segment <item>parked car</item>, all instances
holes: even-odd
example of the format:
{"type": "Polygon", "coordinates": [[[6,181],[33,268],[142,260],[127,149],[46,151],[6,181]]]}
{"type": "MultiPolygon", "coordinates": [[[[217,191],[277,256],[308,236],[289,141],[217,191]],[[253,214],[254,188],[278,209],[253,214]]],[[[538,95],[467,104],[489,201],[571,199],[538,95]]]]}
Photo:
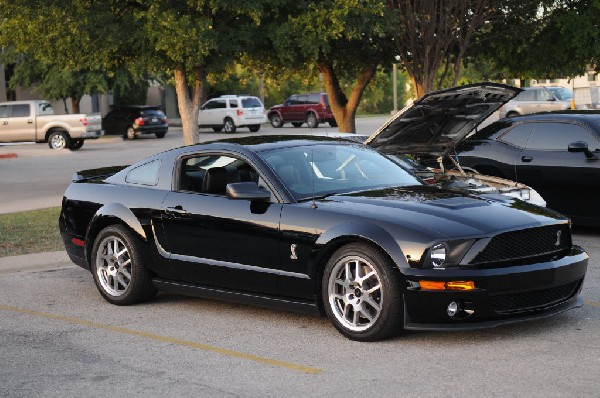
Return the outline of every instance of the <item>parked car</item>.
{"type": "Polygon", "coordinates": [[[169,127],[167,118],[158,106],[148,105],[131,105],[116,108],[106,114],[102,120],[102,128],[109,134],[117,134],[122,135],[124,139],[135,139],[138,135],[145,134],[153,134],[158,138],[164,138],[167,132],[169,127]]]}
{"type": "Polygon", "coordinates": [[[67,148],[71,150],[77,150],[82,147],[85,139],[96,139],[102,136],[101,119],[99,115],[74,114],[62,115],[55,115],[49,102],[42,100],[31,100],[29,101],[17,101],[0,103],[0,142],[47,142],[50,148],[55,149],[67,148]]]}
{"type": "Polygon", "coordinates": [[[257,97],[249,96],[225,95],[215,98],[206,102],[201,108],[198,115],[198,123],[199,127],[207,127],[211,128],[216,132],[234,133],[239,127],[248,127],[251,132],[258,132],[262,124],[267,121],[263,104],[257,97]]]}
{"type": "Polygon", "coordinates": [[[271,125],[275,128],[280,128],[286,123],[290,122],[295,127],[301,127],[304,122],[310,128],[316,128],[321,123],[328,123],[332,127],[338,127],[331,110],[327,94],[325,93],[308,93],[306,94],[296,94],[291,96],[282,104],[271,107],[267,115],[271,125]]]}
{"type": "Polygon", "coordinates": [[[486,127],[472,136],[457,148],[460,164],[477,170],[485,174],[494,175],[513,180],[533,187],[545,198],[549,207],[570,216],[576,224],[600,225],[600,209],[597,204],[600,199],[600,189],[596,183],[600,178],[600,111],[562,111],[520,116],[510,119],[502,119],[486,127]]]}
{"type": "MultiPolygon", "coordinates": [[[[553,211],[516,200],[496,199],[424,184],[393,160],[364,145],[327,137],[244,137],[164,151],[127,167],[104,168],[77,173],[66,191],[59,223],[65,247],[72,261],[91,272],[100,294],[109,302],[122,306],[152,299],[157,290],[325,314],[342,334],[354,340],[369,341],[390,337],[405,329],[474,329],[544,317],[583,305],[579,296],[589,259],[584,250],[572,244],[569,220],[553,211]]],[[[426,95],[415,103],[404,118],[395,118],[369,143],[383,152],[394,151],[395,143],[408,135],[435,136],[435,142],[443,144],[445,134],[458,134],[482,120],[519,91],[509,86],[487,83],[460,87],[426,95]]]]}
{"type": "Polygon", "coordinates": [[[564,110],[570,109],[571,105],[572,93],[569,99],[560,99],[567,98],[569,94],[564,90],[571,91],[565,88],[554,88],[552,89],[544,87],[526,87],[519,95],[504,105],[499,110],[499,118],[509,117],[513,117],[521,115],[547,111],[564,110]]]}

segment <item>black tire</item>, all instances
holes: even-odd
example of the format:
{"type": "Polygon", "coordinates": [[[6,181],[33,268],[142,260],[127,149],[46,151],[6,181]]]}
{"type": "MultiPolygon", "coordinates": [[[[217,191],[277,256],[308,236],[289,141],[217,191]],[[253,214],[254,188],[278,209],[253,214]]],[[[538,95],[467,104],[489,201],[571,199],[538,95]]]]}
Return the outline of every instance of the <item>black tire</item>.
{"type": "Polygon", "coordinates": [[[71,143],[71,139],[67,133],[62,131],[57,131],[51,133],[48,137],[48,144],[51,149],[62,149],[70,147],[71,143]]]}
{"type": "Polygon", "coordinates": [[[322,295],[324,307],[328,317],[336,329],[349,339],[359,341],[376,341],[392,337],[400,333],[403,329],[403,288],[399,272],[391,261],[377,249],[365,243],[353,243],[342,247],[333,254],[326,265],[322,280],[322,295]],[[362,276],[372,273],[370,277],[360,281],[356,279],[359,269],[362,276]],[[347,268],[351,270],[350,275],[346,275],[347,268]],[[351,264],[348,268],[345,264],[351,264]]]}
{"type": "Polygon", "coordinates": [[[217,133],[222,131],[223,128],[221,127],[214,127],[212,128],[214,132],[218,132],[217,133]]]}
{"type": "Polygon", "coordinates": [[[302,126],[303,122],[293,122],[291,123],[294,127],[298,128],[302,126]]]}
{"type": "Polygon", "coordinates": [[[260,130],[261,126],[262,125],[251,125],[253,126],[249,126],[250,133],[251,132],[258,132],[260,130]]]}
{"type": "Polygon", "coordinates": [[[158,132],[156,133],[155,134],[156,138],[161,139],[165,137],[166,133],[167,132],[158,132]]]}
{"type": "Polygon", "coordinates": [[[84,139],[73,139],[75,140],[71,140],[71,142],[69,146],[69,149],[73,151],[76,150],[80,149],[83,145],[84,143],[84,139]]]}
{"type": "Polygon", "coordinates": [[[279,114],[275,113],[274,113],[269,116],[269,120],[273,128],[281,128],[283,125],[284,124],[282,119],[279,114]]]}
{"type": "Polygon", "coordinates": [[[327,123],[331,126],[330,127],[336,128],[334,127],[338,127],[338,125],[336,121],[330,121],[327,123]]]}
{"type": "Polygon", "coordinates": [[[511,111],[506,114],[507,119],[508,118],[511,118],[519,116],[519,113],[518,113],[514,111],[511,111]]]}
{"type": "Polygon", "coordinates": [[[234,122],[231,118],[228,117],[224,119],[223,128],[224,132],[228,134],[230,134],[235,133],[237,128],[234,122]]]}
{"type": "Polygon", "coordinates": [[[128,305],[150,300],[154,297],[157,291],[153,285],[150,273],[145,266],[142,251],[142,244],[137,236],[125,227],[121,225],[113,225],[102,230],[95,239],[91,256],[91,269],[96,286],[104,299],[115,305],[128,305]],[[115,245],[120,256],[114,256],[114,249],[115,245]]]}
{"type": "Polygon", "coordinates": [[[306,119],[305,120],[309,128],[317,128],[319,124],[318,118],[316,116],[313,112],[311,112],[306,115],[306,119]]]}

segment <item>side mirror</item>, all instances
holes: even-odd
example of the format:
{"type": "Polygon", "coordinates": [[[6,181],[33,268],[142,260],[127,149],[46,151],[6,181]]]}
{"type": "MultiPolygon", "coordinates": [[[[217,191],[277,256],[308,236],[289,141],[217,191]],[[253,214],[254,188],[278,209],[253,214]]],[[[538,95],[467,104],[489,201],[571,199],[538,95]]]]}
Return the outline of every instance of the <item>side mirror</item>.
{"type": "Polygon", "coordinates": [[[556,101],[556,98],[552,97],[549,97],[548,96],[547,101],[556,101]]]}
{"type": "Polygon", "coordinates": [[[252,200],[265,201],[271,199],[271,193],[264,189],[259,188],[255,182],[240,182],[234,183],[227,184],[226,189],[226,195],[228,199],[241,200],[252,200]]]}
{"type": "Polygon", "coordinates": [[[578,142],[573,142],[568,145],[568,152],[574,153],[583,152],[585,155],[587,159],[597,159],[597,157],[590,151],[586,142],[580,141],[576,141],[578,142]]]}

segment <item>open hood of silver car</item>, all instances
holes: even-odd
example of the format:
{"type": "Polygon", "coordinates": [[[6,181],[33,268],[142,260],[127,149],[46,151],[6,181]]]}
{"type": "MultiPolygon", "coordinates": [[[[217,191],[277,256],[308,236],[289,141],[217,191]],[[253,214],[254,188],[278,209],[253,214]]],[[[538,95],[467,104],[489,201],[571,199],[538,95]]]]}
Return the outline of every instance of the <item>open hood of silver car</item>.
{"type": "Polygon", "coordinates": [[[504,104],[521,92],[522,89],[506,85],[486,82],[456,87],[427,94],[409,106],[400,111],[367,139],[366,144],[383,153],[390,154],[399,153],[408,154],[441,156],[447,153],[462,140],[478,125],[504,104]]]}

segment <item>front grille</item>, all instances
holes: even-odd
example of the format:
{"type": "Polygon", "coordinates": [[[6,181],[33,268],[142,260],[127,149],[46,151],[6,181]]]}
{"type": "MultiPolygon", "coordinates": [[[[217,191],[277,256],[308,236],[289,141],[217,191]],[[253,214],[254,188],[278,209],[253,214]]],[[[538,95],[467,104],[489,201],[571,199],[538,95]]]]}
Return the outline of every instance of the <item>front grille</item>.
{"type": "Polygon", "coordinates": [[[578,280],[567,284],[546,289],[512,294],[503,294],[490,297],[495,312],[499,314],[507,314],[528,311],[545,308],[562,303],[573,297],[579,290],[582,280],[578,280]]]}
{"type": "Polygon", "coordinates": [[[549,261],[557,255],[563,255],[571,249],[571,238],[569,226],[565,224],[560,224],[514,231],[503,233],[493,237],[487,245],[470,263],[474,265],[497,265],[503,262],[512,262],[508,265],[524,264],[542,261],[549,261]]]}

